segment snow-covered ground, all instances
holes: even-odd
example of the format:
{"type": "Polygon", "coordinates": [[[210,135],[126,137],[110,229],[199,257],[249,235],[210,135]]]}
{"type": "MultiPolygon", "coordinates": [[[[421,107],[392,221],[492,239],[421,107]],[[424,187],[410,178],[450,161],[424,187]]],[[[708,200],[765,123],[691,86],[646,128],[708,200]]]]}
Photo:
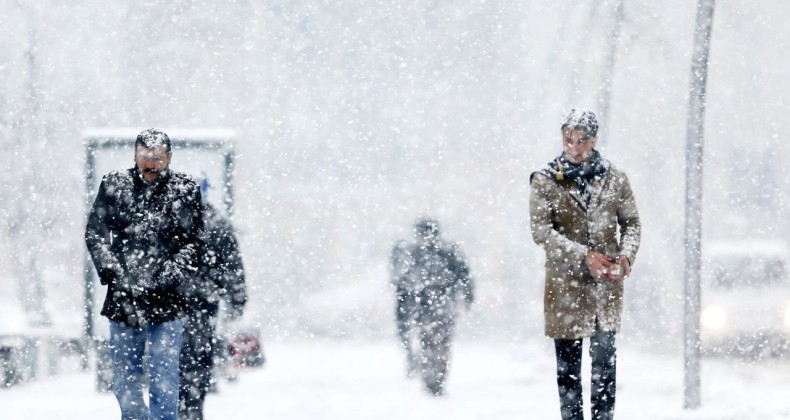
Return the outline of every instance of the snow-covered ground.
{"type": "MultiPolygon", "coordinates": [[[[235,383],[220,382],[219,393],[209,395],[206,405],[206,419],[344,419],[547,419],[558,418],[558,405],[553,377],[554,362],[549,339],[522,343],[463,341],[456,342],[447,396],[432,398],[422,391],[418,380],[405,378],[402,355],[394,342],[341,341],[273,342],[265,347],[268,364],[262,369],[245,371],[235,383]]],[[[617,419],[790,419],[790,363],[786,360],[738,361],[704,359],[702,374],[702,408],[692,411],[683,410],[683,375],[681,355],[658,355],[622,342],[619,349],[617,419]]],[[[119,412],[113,395],[95,393],[92,373],[73,372],[0,391],[0,418],[5,420],[76,419],[86,420],[119,418],[119,412]]],[[[585,383],[589,380],[589,365],[584,365],[585,383]]]]}

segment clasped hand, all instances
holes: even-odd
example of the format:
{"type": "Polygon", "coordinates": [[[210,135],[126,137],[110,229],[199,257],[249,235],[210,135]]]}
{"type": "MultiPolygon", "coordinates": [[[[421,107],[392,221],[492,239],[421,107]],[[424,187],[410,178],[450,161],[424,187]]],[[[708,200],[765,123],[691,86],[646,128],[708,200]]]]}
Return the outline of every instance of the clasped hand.
{"type": "Polygon", "coordinates": [[[586,255],[583,261],[595,278],[610,280],[622,280],[628,277],[631,271],[630,262],[626,256],[619,256],[616,260],[612,261],[609,257],[601,253],[590,250],[586,255]],[[620,274],[613,273],[612,271],[614,264],[618,264],[622,266],[622,270],[620,274]]]}

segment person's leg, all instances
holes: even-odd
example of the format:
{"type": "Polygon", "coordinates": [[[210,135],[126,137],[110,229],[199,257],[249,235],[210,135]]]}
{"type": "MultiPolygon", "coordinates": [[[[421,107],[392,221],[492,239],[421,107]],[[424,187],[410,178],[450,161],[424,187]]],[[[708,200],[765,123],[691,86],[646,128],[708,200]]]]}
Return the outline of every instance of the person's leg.
{"type": "Polygon", "coordinates": [[[197,331],[199,327],[199,319],[196,313],[190,313],[184,320],[184,328],[182,338],[182,344],[180,356],[179,379],[180,377],[179,400],[179,420],[188,420],[193,418],[192,413],[196,411],[196,397],[198,393],[199,372],[197,359],[200,346],[197,331]]]}
{"type": "Polygon", "coordinates": [[[419,357],[416,350],[415,351],[413,340],[416,334],[416,325],[414,320],[409,320],[403,325],[404,331],[401,333],[403,334],[402,341],[406,351],[407,377],[414,377],[418,374],[420,367],[419,357]]]}
{"type": "Polygon", "coordinates": [[[195,420],[203,420],[203,408],[205,399],[210,390],[212,384],[215,353],[215,330],[213,321],[207,314],[203,314],[202,319],[202,327],[200,338],[201,339],[199,356],[197,360],[200,371],[199,380],[197,384],[198,391],[196,404],[195,404],[198,415],[195,420]]]}
{"type": "Polygon", "coordinates": [[[615,332],[608,332],[597,330],[595,335],[591,337],[589,352],[592,360],[591,389],[591,396],[592,418],[598,420],[611,420],[614,415],[616,386],[616,357],[615,332]]]}
{"type": "Polygon", "coordinates": [[[112,362],[113,377],[112,382],[113,391],[118,401],[121,411],[122,420],[148,420],[150,416],[143,395],[143,355],[145,350],[146,336],[145,330],[132,328],[110,320],[110,339],[109,343],[112,362]]]}
{"type": "Polygon", "coordinates": [[[179,419],[184,420],[203,420],[203,406],[205,398],[211,385],[214,353],[214,330],[211,319],[206,313],[196,312],[186,319],[184,330],[180,367],[180,391],[179,395],[180,403],[179,419]]]}
{"type": "Polygon", "coordinates": [[[179,400],[179,359],[182,341],[183,323],[181,319],[170,321],[149,326],[150,376],[149,389],[151,416],[154,420],[177,420],[179,400]]]}
{"type": "Polygon", "coordinates": [[[396,294],[396,308],[395,313],[397,330],[401,345],[406,352],[407,372],[407,376],[412,376],[416,373],[418,366],[418,362],[413,352],[411,340],[412,340],[412,329],[413,325],[412,306],[408,292],[398,290],[396,294]]]}
{"type": "Polygon", "coordinates": [[[429,392],[436,396],[444,395],[445,390],[450,354],[450,346],[454,324],[453,319],[448,317],[436,317],[430,322],[423,324],[423,328],[421,328],[421,343],[424,349],[422,374],[425,385],[429,392]]]}
{"type": "Polygon", "coordinates": [[[583,402],[581,377],[582,339],[574,340],[554,339],[557,365],[557,381],[560,400],[561,415],[563,420],[583,420],[583,402]]]}

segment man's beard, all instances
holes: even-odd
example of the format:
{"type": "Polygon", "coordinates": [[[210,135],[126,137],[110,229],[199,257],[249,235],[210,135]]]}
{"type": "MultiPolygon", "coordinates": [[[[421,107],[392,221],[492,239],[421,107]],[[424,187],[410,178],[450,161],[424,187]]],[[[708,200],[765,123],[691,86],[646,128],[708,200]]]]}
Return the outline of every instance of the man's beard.
{"type": "Polygon", "coordinates": [[[138,165],[138,170],[140,173],[143,180],[148,183],[152,183],[156,181],[160,178],[162,174],[166,172],[168,168],[165,168],[161,171],[154,168],[149,168],[141,170],[138,165]],[[148,178],[152,174],[153,176],[149,182],[148,178]]]}

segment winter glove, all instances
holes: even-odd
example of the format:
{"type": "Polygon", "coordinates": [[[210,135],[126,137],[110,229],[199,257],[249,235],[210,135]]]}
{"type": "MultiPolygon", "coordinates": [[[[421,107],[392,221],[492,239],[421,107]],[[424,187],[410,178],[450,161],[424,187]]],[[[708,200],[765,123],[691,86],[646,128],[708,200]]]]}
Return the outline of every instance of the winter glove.
{"type": "Polygon", "coordinates": [[[122,296],[127,295],[132,297],[136,297],[142,294],[143,288],[139,286],[130,284],[128,280],[123,273],[116,269],[110,268],[102,268],[98,273],[99,278],[102,285],[111,285],[114,294],[122,296]]]}
{"type": "Polygon", "coordinates": [[[101,285],[107,285],[113,283],[120,277],[116,270],[109,268],[102,268],[97,272],[101,285]]]}
{"type": "Polygon", "coordinates": [[[474,295],[471,293],[466,293],[464,297],[464,301],[466,309],[469,310],[474,301],[474,295]]]}
{"type": "Polygon", "coordinates": [[[239,319],[243,316],[243,306],[238,304],[231,304],[233,305],[229,305],[227,313],[227,319],[230,321],[235,321],[239,319]]]}
{"type": "Polygon", "coordinates": [[[184,286],[188,283],[189,277],[179,265],[169,259],[163,263],[162,266],[153,276],[151,285],[153,289],[163,289],[175,286],[184,286]]]}

